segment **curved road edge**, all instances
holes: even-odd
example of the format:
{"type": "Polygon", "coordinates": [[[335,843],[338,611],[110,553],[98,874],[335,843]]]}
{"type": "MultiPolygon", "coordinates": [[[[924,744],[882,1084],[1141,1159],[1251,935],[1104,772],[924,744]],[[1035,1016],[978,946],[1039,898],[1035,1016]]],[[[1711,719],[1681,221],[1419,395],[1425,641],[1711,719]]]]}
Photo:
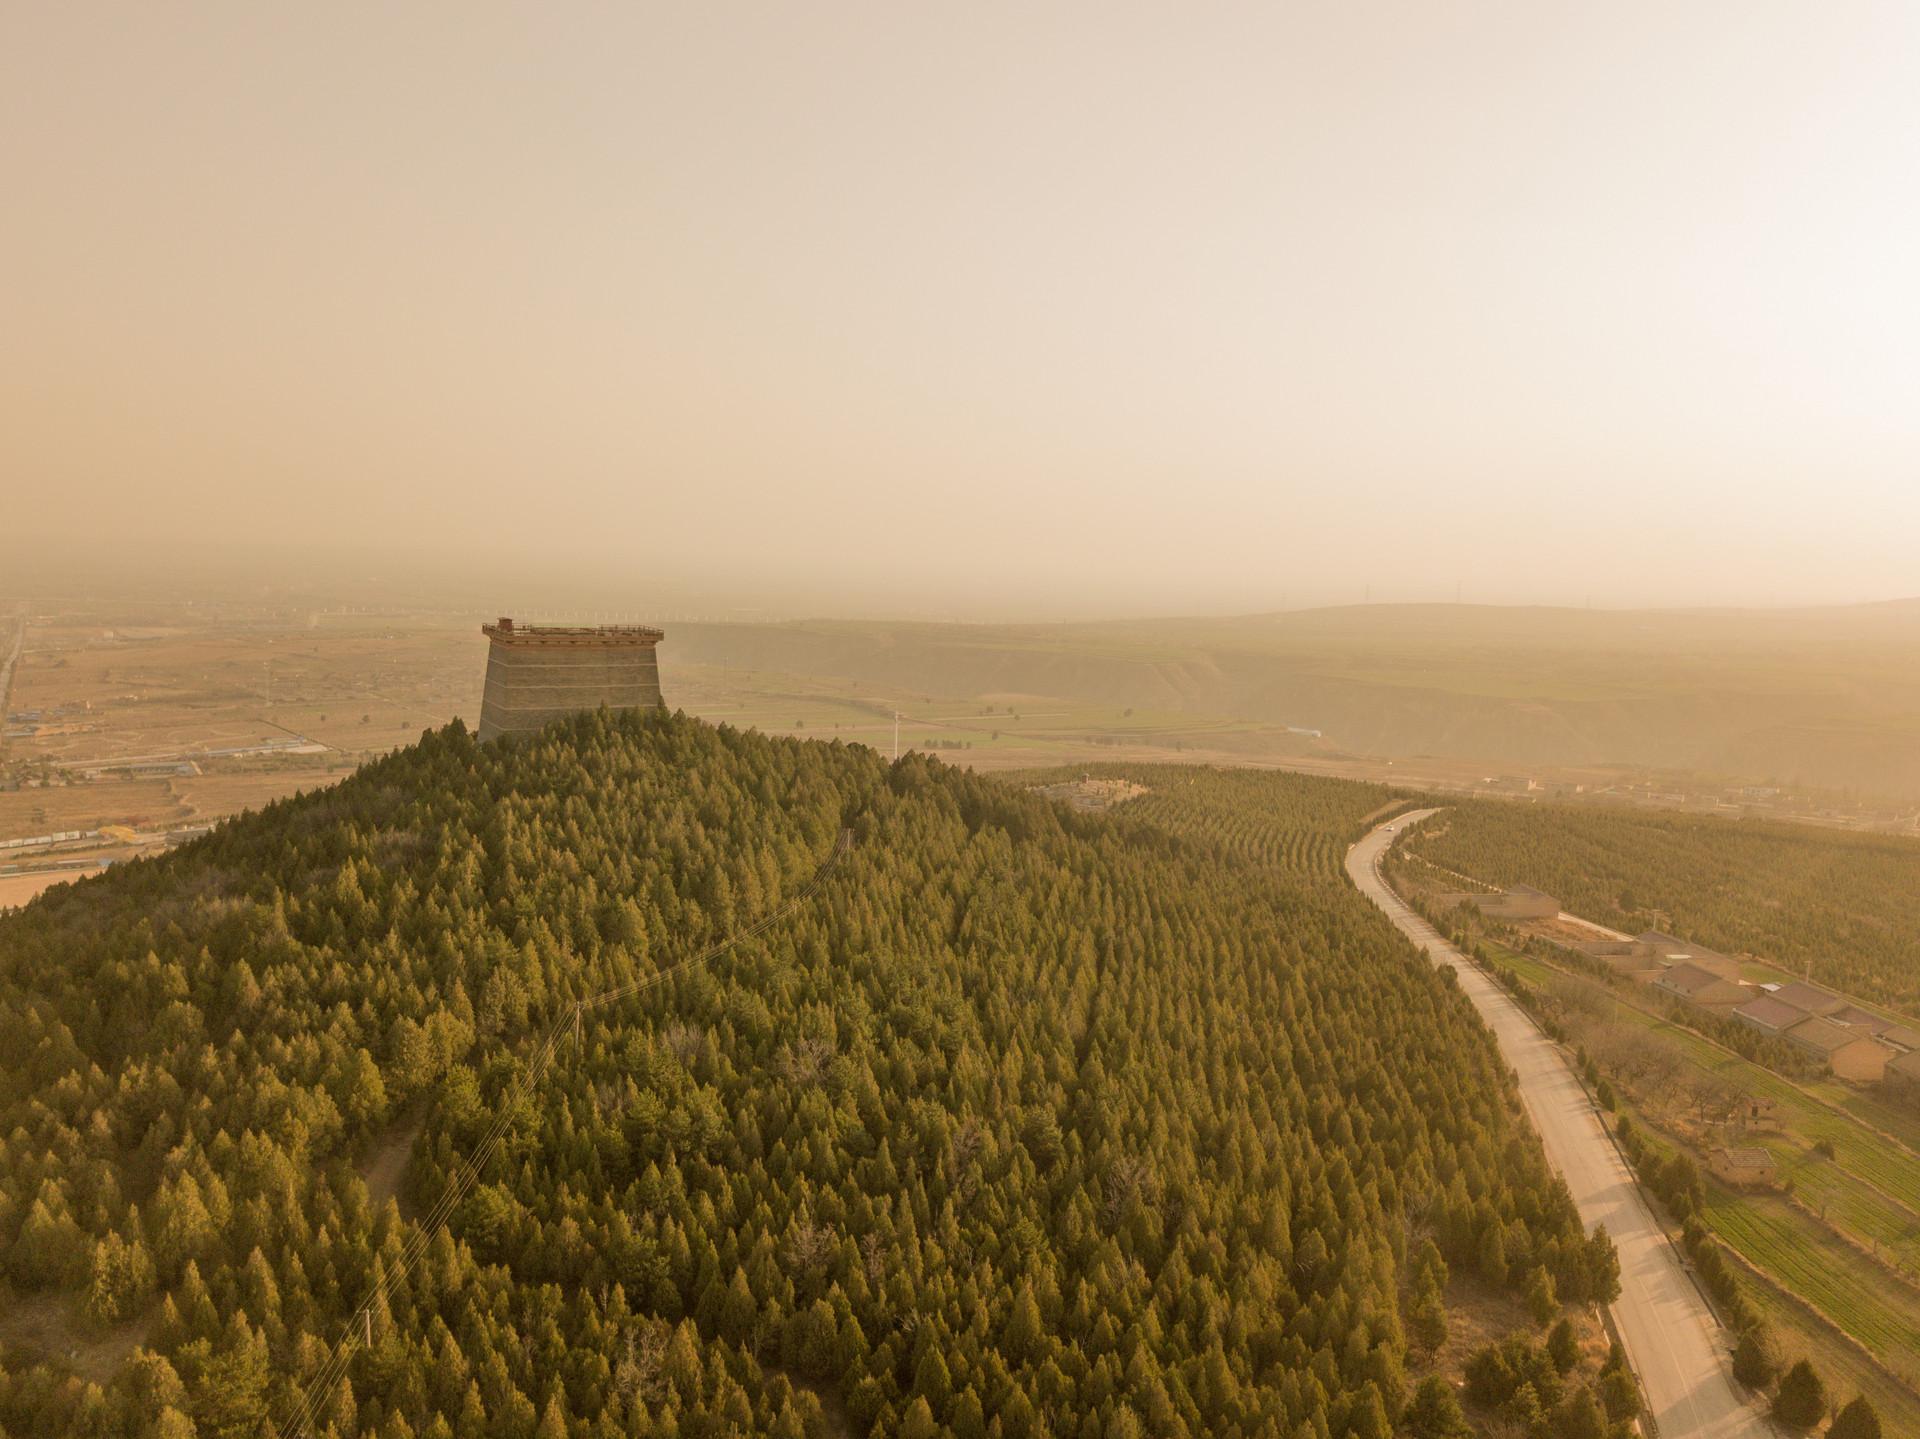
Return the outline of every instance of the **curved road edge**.
{"type": "Polygon", "coordinates": [[[1661,1439],[1775,1439],[1778,1430],[1731,1376],[1727,1337],[1691,1278],[1605,1128],[1604,1120],[1564,1054],[1510,995],[1398,897],[1379,874],[1379,862],[1399,831],[1438,812],[1423,808],[1386,820],[1354,845],[1345,859],[1349,878],[1434,964],[1450,966],[1518,1078],[1520,1093],[1553,1167],[1565,1179],[1586,1228],[1604,1224],[1620,1255],[1621,1291],[1611,1314],[1661,1439]]]}

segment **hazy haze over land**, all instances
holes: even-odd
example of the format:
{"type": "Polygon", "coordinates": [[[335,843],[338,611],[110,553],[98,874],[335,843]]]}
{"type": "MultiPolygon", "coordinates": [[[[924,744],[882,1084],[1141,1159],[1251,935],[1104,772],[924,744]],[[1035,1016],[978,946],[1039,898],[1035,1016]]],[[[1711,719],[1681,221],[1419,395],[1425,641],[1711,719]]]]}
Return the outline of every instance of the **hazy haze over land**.
{"type": "Polygon", "coordinates": [[[12,278],[0,365],[0,561],[58,577],[78,564],[205,570],[243,555],[281,575],[316,561],[599,578],[650,605],[672,592],[782,610],[993,617],[1239,611],[1374,599],[1658,603],[1795,603],[1907,594],[1920,515],[1920,188],[1920,10],[1900,2],[1827,9],[1772,3],[1606,7],[920,7],[689,8],[77,6],[20,8],[0,42],[0,156],[10,197],[0,256],[12,278]]]}

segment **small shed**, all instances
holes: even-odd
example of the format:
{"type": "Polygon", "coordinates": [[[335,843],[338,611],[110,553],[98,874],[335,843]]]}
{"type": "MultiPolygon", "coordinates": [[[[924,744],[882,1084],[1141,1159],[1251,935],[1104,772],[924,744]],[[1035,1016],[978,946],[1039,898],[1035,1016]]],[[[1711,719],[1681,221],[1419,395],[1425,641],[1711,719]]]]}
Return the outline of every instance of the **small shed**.
{"type": "Polygon", "coordinates": [[[1724,1147],[1713,1150],[1708,1156],[1709,1172],[1723,1182],[1738,1188],[1750,1188],[1768,1186],[1778,1181],[1778,1166],[1771,1154],[1763,1148],[1755,1147],[1734,1148],[1724,1147]]]}

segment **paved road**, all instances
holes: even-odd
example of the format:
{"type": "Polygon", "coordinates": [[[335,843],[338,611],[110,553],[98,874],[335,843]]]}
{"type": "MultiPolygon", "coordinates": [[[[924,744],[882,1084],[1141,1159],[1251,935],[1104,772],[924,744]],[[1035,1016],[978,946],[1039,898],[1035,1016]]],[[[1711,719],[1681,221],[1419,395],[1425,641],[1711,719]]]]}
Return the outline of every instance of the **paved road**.
{"type": "Polygon", "coordinates": [[[1493,1031],[1505,1058],[1517,1073],[1521,1094],[1542,1138],[1548,1159],[1566,1180],[1586,1226],[1605,1225],[1620,1254],[1622,1295],[1613,1307],[1615,1320],[1663,1439],[1774,1439],[1775,1429],[1730,1376],[1726,1337],[1646,1204],[1567,1059],[1505,991],[1468,960],[1389,890],[1378,874],[1378,859],[1401,828],[1435,811],[1423,809],[1376,828],[1349,852],[1346,868],[1355,885],[1437,964],[1452,965],[1464,990],[1493,1031]]]}

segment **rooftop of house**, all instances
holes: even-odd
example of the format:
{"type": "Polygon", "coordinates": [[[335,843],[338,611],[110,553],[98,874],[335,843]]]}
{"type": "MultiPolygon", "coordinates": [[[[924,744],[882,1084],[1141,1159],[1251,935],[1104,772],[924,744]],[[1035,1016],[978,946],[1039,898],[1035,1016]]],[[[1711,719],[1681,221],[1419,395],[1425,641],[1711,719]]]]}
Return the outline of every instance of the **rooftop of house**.
{"type": "Polygon", "coordinates": [[[1716,985],[1732,984],[1720,976],[1693,963],[1683,961],[1672,965],[1653,982],[1659,987],[1688,996],[1696,995],[1716,985]]]}
{"type": "Polygon", "coordinates": [[[1781,985],[1773,991],[1774,997],[1814,1015],[1827,1015],[1846,1007],[1846,1001],[1831,992],[1810,984],[1795,980],[1781,985]]]}
{"type": "Polygon", "coordinates": [[[1782,1031],[1809,1018],[1808,1013],[1772,995],[1763,995],[1741,1006],[1734,1012],[1737,1016],[1761,1028],[1773,1031],[1782,1031]]]}
{"type": "Polygon", "coordinates": [[[1716,1157],[1729,1167],[1759,1169],[1772,1168],[1775,1162],[1770,1153],[1762,1148],[1721,1148],[1716,1151],[1716,1157]]]}
{"type": "Polygon", "coordinates": [[[1826,1018],[1814,1016],[1786,1031],[1788,1039],[1818,1053],[1830,1055],[1852,1043],[1875,1043],[1873,1037],[1849,1026],[1834,1023],[1826,1018]]]}
{"type": "Polygon", "coordinates": [[[1654,946],[1664,951],[1671,951],[1678,954],[1699,954],[1718,957],[1718,952],[1707,946],[1660,931],[1649,930],[1634,936],[1637,941],[1654,946]]]}

